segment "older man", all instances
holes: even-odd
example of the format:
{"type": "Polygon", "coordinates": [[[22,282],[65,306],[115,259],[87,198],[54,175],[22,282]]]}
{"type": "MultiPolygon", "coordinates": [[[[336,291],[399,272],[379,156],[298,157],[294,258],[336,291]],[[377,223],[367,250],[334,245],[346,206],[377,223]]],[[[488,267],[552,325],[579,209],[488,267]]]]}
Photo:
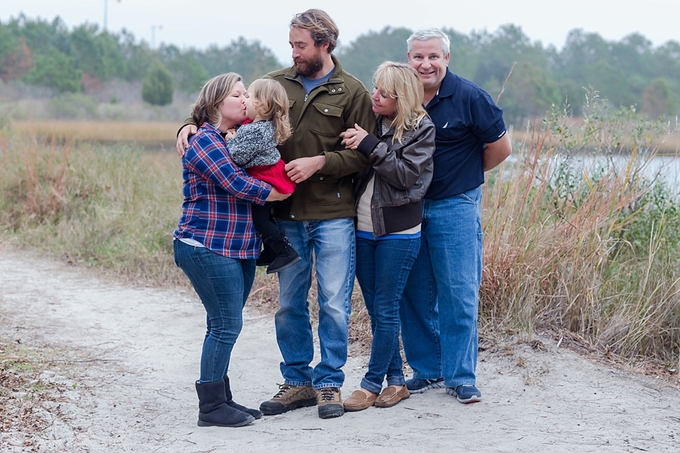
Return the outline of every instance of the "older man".
{"type": "Polygon", "coordinates": [[[407,360],[414,371],[413,378],[406,381],[410,393],[420,393],[429,389],[446,387],[447,392],[463,403],[481,402],[481,393],[476,386],[476,372],[478,341],[478,295],[482,274],[481,186],[484,181],[484,173],[502,163],[511,154],[511,145],[502,116],[502,111],[482,89],[473,83],[452,73],[448,68],[450,57],[450,40],[440,29],[428,28],[413,33],[407,41],[409,63],[417,70],[426,90],[423,102],[436,127],[433,180],[424,200],[420,253],[409,276],[401,307],[402,339],[407,360]]]}

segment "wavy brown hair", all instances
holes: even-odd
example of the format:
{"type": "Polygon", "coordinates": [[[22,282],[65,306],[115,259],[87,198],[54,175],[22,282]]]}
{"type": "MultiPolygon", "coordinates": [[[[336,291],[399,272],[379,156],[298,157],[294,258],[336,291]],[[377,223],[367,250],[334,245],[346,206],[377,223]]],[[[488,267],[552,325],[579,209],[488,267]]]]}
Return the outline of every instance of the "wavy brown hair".
{"type": "Polygon", "coordinates": [[[217,127],[220,123],[222,118],[217,106],[227,97],[234,87],[237,82],[242,81],[242,77],[238,74],[231,72],[216,76],[205,83],[200,92],[197,100],[193,107],[191,115],[193,119],[199,127],[206,121],[217,127]]]}
{"type": "Polygon", "coordinates": [[[316,47],[323,45],[327,41],[329,45],[328,50],[329,55],[336,48],[339,34],[339,29],[335,23],[326,12],[318,9],[310,9],[304,12],[296,14],[291,21],[290,26],[300,29],[309,31],[316,47]]]}

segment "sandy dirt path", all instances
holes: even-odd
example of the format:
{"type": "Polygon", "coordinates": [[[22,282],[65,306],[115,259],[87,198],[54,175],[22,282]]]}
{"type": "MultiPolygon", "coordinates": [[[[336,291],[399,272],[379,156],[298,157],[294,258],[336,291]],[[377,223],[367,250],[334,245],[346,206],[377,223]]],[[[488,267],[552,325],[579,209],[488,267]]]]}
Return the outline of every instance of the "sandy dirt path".
{"type": "MultiPolygon", "coordinates": [[[[461,405],[440,389],[413,396],[391,409],[372,408],[331,420],[319,420],[315,406],[264,418],[242,428],[197,428],[197,403],[193,383],[197,376],[199,354],[204,328],[204,312],[194,292],[129,286],[96,276],[93,272],[21,251],[0,249],[0,336],[28,348],[49,349],[58,368],[41,376],[65,389],[61,402],[44,405],[45,426],[38,434],[15,431],[0,433],[0,452],[31,451],[21,443],[28,438],[43,452],[231,452],[312,451],[394,451],[431,452],[445,447],[450,451],[503,452],[680,452],[680,390],[661,380],[639,376],[593,363],[544,339],[538,349],[525,343],[481,352],[477,380],[485,398],[481,404],[461,405]]],[[[281,380],[278,365],[281,359],[275,340],[273,317],[247,309],[244,329],[234,349],[230,374],[236,401],[253,407],[272,396],[281,380]]],[[[365,370],[368,357],[356,356],[348,360],[343,394],[346,398],[356,388],[365,370]]]]}

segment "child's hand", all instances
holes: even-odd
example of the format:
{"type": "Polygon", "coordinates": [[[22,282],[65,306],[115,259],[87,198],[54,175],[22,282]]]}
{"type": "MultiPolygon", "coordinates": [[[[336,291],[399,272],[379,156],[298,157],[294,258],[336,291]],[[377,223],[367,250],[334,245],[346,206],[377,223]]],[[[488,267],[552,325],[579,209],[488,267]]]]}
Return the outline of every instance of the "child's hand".
{"type": "Polygon", "coordinates": [[[235,137],[236,133],[236,130],[232,128],[233,129],[228,129],[225,133],[225,139],[231,138],[235,137]]]}

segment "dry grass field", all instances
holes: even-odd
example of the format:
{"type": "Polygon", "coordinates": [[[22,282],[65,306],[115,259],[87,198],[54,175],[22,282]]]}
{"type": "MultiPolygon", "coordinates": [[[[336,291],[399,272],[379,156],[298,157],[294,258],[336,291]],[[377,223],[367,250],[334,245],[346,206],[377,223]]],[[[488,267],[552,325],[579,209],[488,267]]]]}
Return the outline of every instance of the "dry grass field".
{"type": "MultiPolygon", "coordinates": [[[[11,120],[10,124],[13,131],[21,135],[37,138],[39,142],[50,143],[80,142],[84,141],[110,144],[121,143],[135,143],[146,148],[153,148],[157,146],[167,147],[174,143],[178,128],[182,125],[180,121],[97,121],[75,120],[11,120]]],[[[656,137],[652,141],[657,153],[661,155],[680,155],[680,128],[668,124],[669,132],[656,137]]],[[[526,127],[510,127],[514,143],[524,143],[529,136],[526,127]]],[[[577,128],[583,126],[583,118],[570,118],[570,128],[577,128]]]]}
{"type": "MultiPolygon", "coordinates": [[[[483,333],[493,338],[495,332],[549,330],[634,361],[645,357],[661,361],[667,367],[675,367],[680,342],[679,281],[677,265],[680,219],[675,187],[650,192],[642,170],[654,153],[677,154],[680,144],[680,132],[662,133],[647,120],[597,112],[588,118],[554,117],[522,130],[513,129],[513,159],[487,175],[484,200],[485,264],[480,303],[480,326],[483,333]],[[576,171],[552,158],[559,151],[617,152],[630,161],[625,175],[612,168],[576,171]],[[643,159],[627,151],[638,148],[647,150],[643,159]]],[[[0,155],[6,162],[0,169],[0,219],[7,220],[3,234],[13,241],[32,245],[73,262],[86,264],[123,277],[164,284],[187,284],[172,262],[171,233],[177,222],[181,200],[181,165],[173,147],[179,122],[87,121],[48,121],[12,121],[9,128],[0,129],[0,155]],[[161,155],[144,150],[165,150],[161,155]]],[[[276,280],[262,276],[254,286],[253,304],[276,308],[276,280]]],[[[357,344],[370,345],[370,332],[358,289],[354,297],[356,329],[349,333],[357,344]]]]}
{"type": "Polygon", "coordinates": [[[60,143],[76,141],[84,141],[113,144],[122,142],[127,143],[136,143],[145,147],[171,143],[175,140],[177,131],[181,123],[173,122],[144,122],[122,121],[92,121],[47,120],[43,121],[11,121],[11,127],[17,134],[34,137],[39,141],[48,143],[55,142],[60,143]]]}
{"type": "MultiPolygon", "coordinates": [[[[652,139],[652,143],[655,149],[655,154],[660,155],[675,155],[680,156],[680,125],[667,124],[667,133],[660,134],[652,139]]],[[[513,142],[520,143],[525,143],[528,138],[530,138],[530,134],[527,132],[528,128],[521,128],[511,127],[510,129],[513,142]]],[[[570,118],[569,127],[573,129],[583,127],[583,118],[570,118]]],[[[593,144],[597,147],[596,143],[593,144]]]]}

